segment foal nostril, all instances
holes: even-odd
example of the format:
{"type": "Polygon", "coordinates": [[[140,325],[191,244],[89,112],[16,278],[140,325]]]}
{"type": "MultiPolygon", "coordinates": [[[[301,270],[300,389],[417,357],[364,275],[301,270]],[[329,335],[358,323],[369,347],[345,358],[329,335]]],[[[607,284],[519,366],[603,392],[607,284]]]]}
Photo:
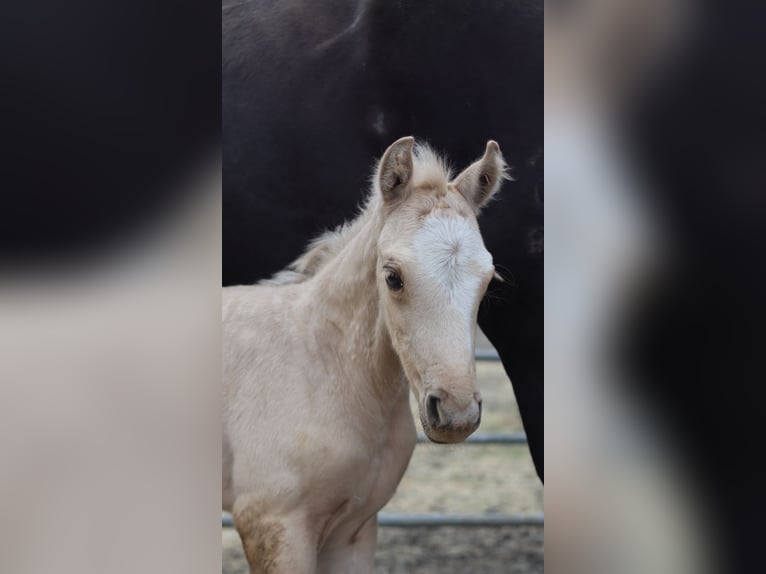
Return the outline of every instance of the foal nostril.
{"type": "Polygon", "coordinates": [[[478,403],[478,414],[477,421],[476,425],[478,426],[479,425],[481,421],[482,409],[482,400],[479,400],[478,403]]]}
{"type": "Polygon", "coordinates": [[[429,425],[433,428],[437,428],[440,424],[440,420],[438,407],[440,399],[434,395],[428,395],[426,402],[426,409],[427,417],[429,425]]]}

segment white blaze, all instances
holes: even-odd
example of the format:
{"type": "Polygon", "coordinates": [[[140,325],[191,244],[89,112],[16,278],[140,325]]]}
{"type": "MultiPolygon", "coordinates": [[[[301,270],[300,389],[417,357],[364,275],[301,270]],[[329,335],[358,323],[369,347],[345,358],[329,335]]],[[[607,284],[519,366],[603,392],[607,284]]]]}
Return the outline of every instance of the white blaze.
{"type": "Polygon", "coordinates": [[[474,304],[480,295],[479,291],[486,275],[493,267],[492,257],[485,247],[478,229],[463,218],[450,216],[429,216],[414,237],[413,245],[420,269],[446,293],[450,305],[464,318],[468,332],[468,345],[472,346],[474,304]]]}

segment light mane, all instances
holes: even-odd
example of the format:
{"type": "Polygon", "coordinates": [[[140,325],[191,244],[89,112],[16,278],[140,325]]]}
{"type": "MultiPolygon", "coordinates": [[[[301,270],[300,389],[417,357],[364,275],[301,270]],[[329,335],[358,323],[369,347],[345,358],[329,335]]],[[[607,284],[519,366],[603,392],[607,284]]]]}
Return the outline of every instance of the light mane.
{"type": "MultiPolygon", "coordinates": [[[[371,189],[357,217],[352,221],[343,223],[334,229],[325,232],[310,242],[306,251],[284,269],[278,272],[271,278],[261,281],[260,284],[275,285],[285,285],[303,282],[315,275],[323,267],[336,256],[363,227],[364,222],[376,212],[380,205],[381,197],[378,177],[380,166],[379,161],[371,179],[371,189]]],[[[435,188],[445,187],[452,178],[452,171],[445,160],[424,143],[417,143],[413,149],[413,162],[412,187],[435,188]]]]}
{"type": "Polygon", "coordinates": [[[425,143],[417,143],[413,150],[413,187],[425,186],[423,187],[445,185],[452,179],[453,174],[451,169],[447,162],[425,143]]]}

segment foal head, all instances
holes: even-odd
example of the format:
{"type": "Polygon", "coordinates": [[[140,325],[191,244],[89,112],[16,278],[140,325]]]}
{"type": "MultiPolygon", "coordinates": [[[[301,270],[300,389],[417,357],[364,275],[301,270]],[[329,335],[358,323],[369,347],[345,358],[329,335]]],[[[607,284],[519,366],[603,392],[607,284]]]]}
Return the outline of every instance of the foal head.
{"type": "Polygon", "coordinates": [[[505,165],[497,143],[488,142],[484,156],[453,179],[439,158],[426,147],[415,146],[413,138],[407,136],[388,147],[380,162],[375,181],[381,200],[383,227],[377,245],[377,284],[382,313],[394,348],[398,355],[418,401],[420,417],[425,433],[432,441],[447,443],[462,441],[478,427],[481,415],[481,396],[477,388],[474,357],[477,315],[479,304],[494,273],[493,261],[483,242],[476,219],[479,210],[498,189],[505,175],[505,165]]]}

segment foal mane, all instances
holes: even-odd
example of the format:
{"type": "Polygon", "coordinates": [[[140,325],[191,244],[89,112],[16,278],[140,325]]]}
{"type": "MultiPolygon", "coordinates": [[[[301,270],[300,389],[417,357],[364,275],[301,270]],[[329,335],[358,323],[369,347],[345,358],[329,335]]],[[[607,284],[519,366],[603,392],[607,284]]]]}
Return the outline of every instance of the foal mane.
{"type": "Polygon", "coordinates": [[[352,231],[356,223],[362,218],[361,214],[356,220],[339,225],[333,230],[329,230],[312,240],[304,253],[284,269],[278,272],[271,278],[261,281],[260,284],[275,285],[285,285],[303,282],[317,273],[326,263],[334,258],[349,241],[354,234],[352,231]]]}
{"type": "MultiPolygon", "coordinates": [[[[310,242],[305,252],[285,268],[270,278],[259,283],[268,285],[285,285],[303,282],[315,275],[321,268],[335,257],[363,227],[363,223],[377,211],[381,197],[378,174],[380,169],[379,162],[371,177],[371,190],[363,204],[357,217],[321,234],[310,242]]],[[[413,149],[413,166],[412,183],[413,187],[436,187],[451,180],[452,172],[446,161],[430,148],[427,144],[418,142],[413,149]]]]}

